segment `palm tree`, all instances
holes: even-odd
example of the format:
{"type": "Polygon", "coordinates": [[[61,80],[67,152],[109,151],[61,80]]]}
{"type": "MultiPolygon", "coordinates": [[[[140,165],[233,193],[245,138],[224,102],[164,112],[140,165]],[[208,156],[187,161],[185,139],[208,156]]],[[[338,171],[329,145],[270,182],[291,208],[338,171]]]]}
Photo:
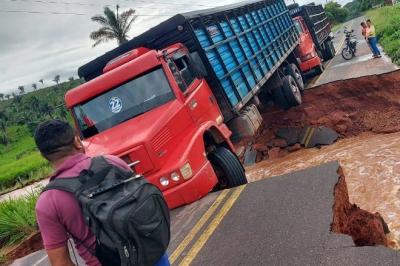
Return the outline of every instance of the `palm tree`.
{"type": "Polygon", "coordinates": [[[42,86],[44,84],[44,80],[42,79],[41,78],[38,82],[42,83],[42,86]]]}
{"type": "Polygon", "coordinates": [[[4,96],[8,99],[6,100],[9,100],[11,96],[12,95],[8,94],[4,96]]]}
{"type": "Polygon", "coordinates": [[[37,90],[37,85],[38,84],[34,83],[33,82],[32,87],[34,90],[37,90]]]}
{"type": "Polygon", "coordinates": [[[20,95],[24,94],[25,93],[25,89],[24,86],[19,86],[18,89],[20,91],[20,95]]]}
{"type": "Polygon", "coordinates": [[[95,31],[90,34],[90,38],[95,41],[92,47],[94,47],[101,43],[106,42],[110,40],[117,40],[119,46],[120,45],[128,41],[128,32],[130,29],[133,22],[137,17],[135,14],[136,11],[134,9],[130,9],[120,14],[120,16],[118,12],[119,6],[116,6],[117,12],[115,13],[108,7],[104,7],[104,15],[97,15],[92,17],[91,20],[100,24],[102,27],[95,31]]]}
{"type": "Polygon", "coordinates": [[[3,100],[4,100],[4,96],[6,96],[2,93],[0,93],[0,99],[3,100]]]}
{"type": "Polygon", "coordinates": [[[60,79],[60,75],[56,75],[53,80],[58,86],[60,79]]]}

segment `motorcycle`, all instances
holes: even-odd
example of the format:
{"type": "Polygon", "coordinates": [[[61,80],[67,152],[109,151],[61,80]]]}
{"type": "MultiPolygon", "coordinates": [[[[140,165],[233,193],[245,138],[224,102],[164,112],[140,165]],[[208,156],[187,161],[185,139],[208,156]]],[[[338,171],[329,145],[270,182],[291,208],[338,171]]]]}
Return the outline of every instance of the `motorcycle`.
{"type": "Polygon", "coordinates": [[[346,60],[350,60],[351,59],[355,56],[357,45],[357,40],[355,39],[355,35],[351,34],[355,31],[353,30],[349,31],[346,29],[344,29],[345,37],[345,41],[346,45],[343,49],[341,53],[343,58],[346,60]]]}

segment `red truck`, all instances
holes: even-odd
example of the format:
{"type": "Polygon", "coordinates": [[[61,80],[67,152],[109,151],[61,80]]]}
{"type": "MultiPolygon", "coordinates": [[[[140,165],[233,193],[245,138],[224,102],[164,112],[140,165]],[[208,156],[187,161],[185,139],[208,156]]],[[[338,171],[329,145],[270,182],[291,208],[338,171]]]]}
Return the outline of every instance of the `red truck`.
{"type": "Polygon", "coordinates": [[[296,3],[288,6],[289,11],[300,34],[300,42],[296,52],[300,59],[299,68],[304,73],[313,70],[318,74],[322,73],[324,69],[322,62],[332,59],[336,54],[332,41],[333,37],[331,31],[331,27],[322,5],[316,5],[313,3],[301,6],[296,3]]]}
{"type": "Polygon", "coordinates": [[[269,1],[255,1],[195,12],[179,14],[79,68],[78,74],[88,82],[67,92],[65,99],[66,105],[70,110],[76,126],[90,155],[113,154],[123,159],[138,173],[143,175],[162,190],[170,208],[192,202],[206,195],[211,190],[237,186],[247,182],[244,170],[236,155],[231,139],[232,131],[236,138],[254,135],[263,121],[257,107],[259,93],[265,94],[263,101],[271,100],[285,108],[301,104],[302,74],[298,67],[299,59],[295,52],[299,42],[299,34],[283,0],[269,1]]]}

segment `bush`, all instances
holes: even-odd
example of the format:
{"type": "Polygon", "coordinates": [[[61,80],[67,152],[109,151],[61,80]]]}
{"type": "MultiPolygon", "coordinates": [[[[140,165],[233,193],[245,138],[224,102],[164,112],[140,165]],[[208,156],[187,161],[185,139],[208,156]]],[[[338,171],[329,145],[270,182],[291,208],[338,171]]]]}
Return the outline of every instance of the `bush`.
{"type": "Polygon", "coordinates": [[[17,244],[33,233],[38,231],[36,223],[35,210],[35,205],[39,195],[39,192],[32,192],[25,196],[14,199],[10,199],[0,202],[0,247],[7,245],[13,245],[17,244]]]}

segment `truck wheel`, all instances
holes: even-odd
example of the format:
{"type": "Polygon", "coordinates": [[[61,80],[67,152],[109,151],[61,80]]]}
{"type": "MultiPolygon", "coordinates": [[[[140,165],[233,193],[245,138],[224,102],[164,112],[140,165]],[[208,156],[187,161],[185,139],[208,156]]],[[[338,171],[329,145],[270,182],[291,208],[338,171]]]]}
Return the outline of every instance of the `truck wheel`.
{"type": "Polygon", "coordinates": [[[281,80],[283,81],[282,88],[284,94],[290,106],[296,106],[301,104],[302,103],[302,99],[301,92],[295,80],[292,76],[288,75],[281,80]]]}
{"type": "Polygon", "coordinates": [[[279,87],[276,87],[273,91],[273,96],[275,104],[276,104],[280,107],[285,110],[289,109],[291,106],[284,94],[283,89],[280,85],[279,87]]]}
{"type": "Polygon", "coordinates": [[[214,151],[210,153],[208,157],[218,178],[219,182],[219,187],[220,189],[236,187],[248,183],[245,173],[244,169],[239,160],[230,150],[224,147],[217,147],[214,151]]]}
{"type": "Polygon", "coordinates": [[[305,91],[304,90],[304,84],[301,72],[295,64],[290,64],[288,68],[288,74],[290,74],[295,80],[297,85],[301,92],[305,91]]]}
{"type": "Polygon", "coordinates": [[[320,65],[315,68],[315,73],[318,75],[322,74],[324,70],[324,67],[322,63],[320,65]]]}
{"type": "Polygon", "coordinates": [[[333,58],[335,55],[335,50],[333,44],[331,40],[330,40],[326,42],[325,43],[325,58],[323,59],[328,60],[329,60],[333,58]]]}

